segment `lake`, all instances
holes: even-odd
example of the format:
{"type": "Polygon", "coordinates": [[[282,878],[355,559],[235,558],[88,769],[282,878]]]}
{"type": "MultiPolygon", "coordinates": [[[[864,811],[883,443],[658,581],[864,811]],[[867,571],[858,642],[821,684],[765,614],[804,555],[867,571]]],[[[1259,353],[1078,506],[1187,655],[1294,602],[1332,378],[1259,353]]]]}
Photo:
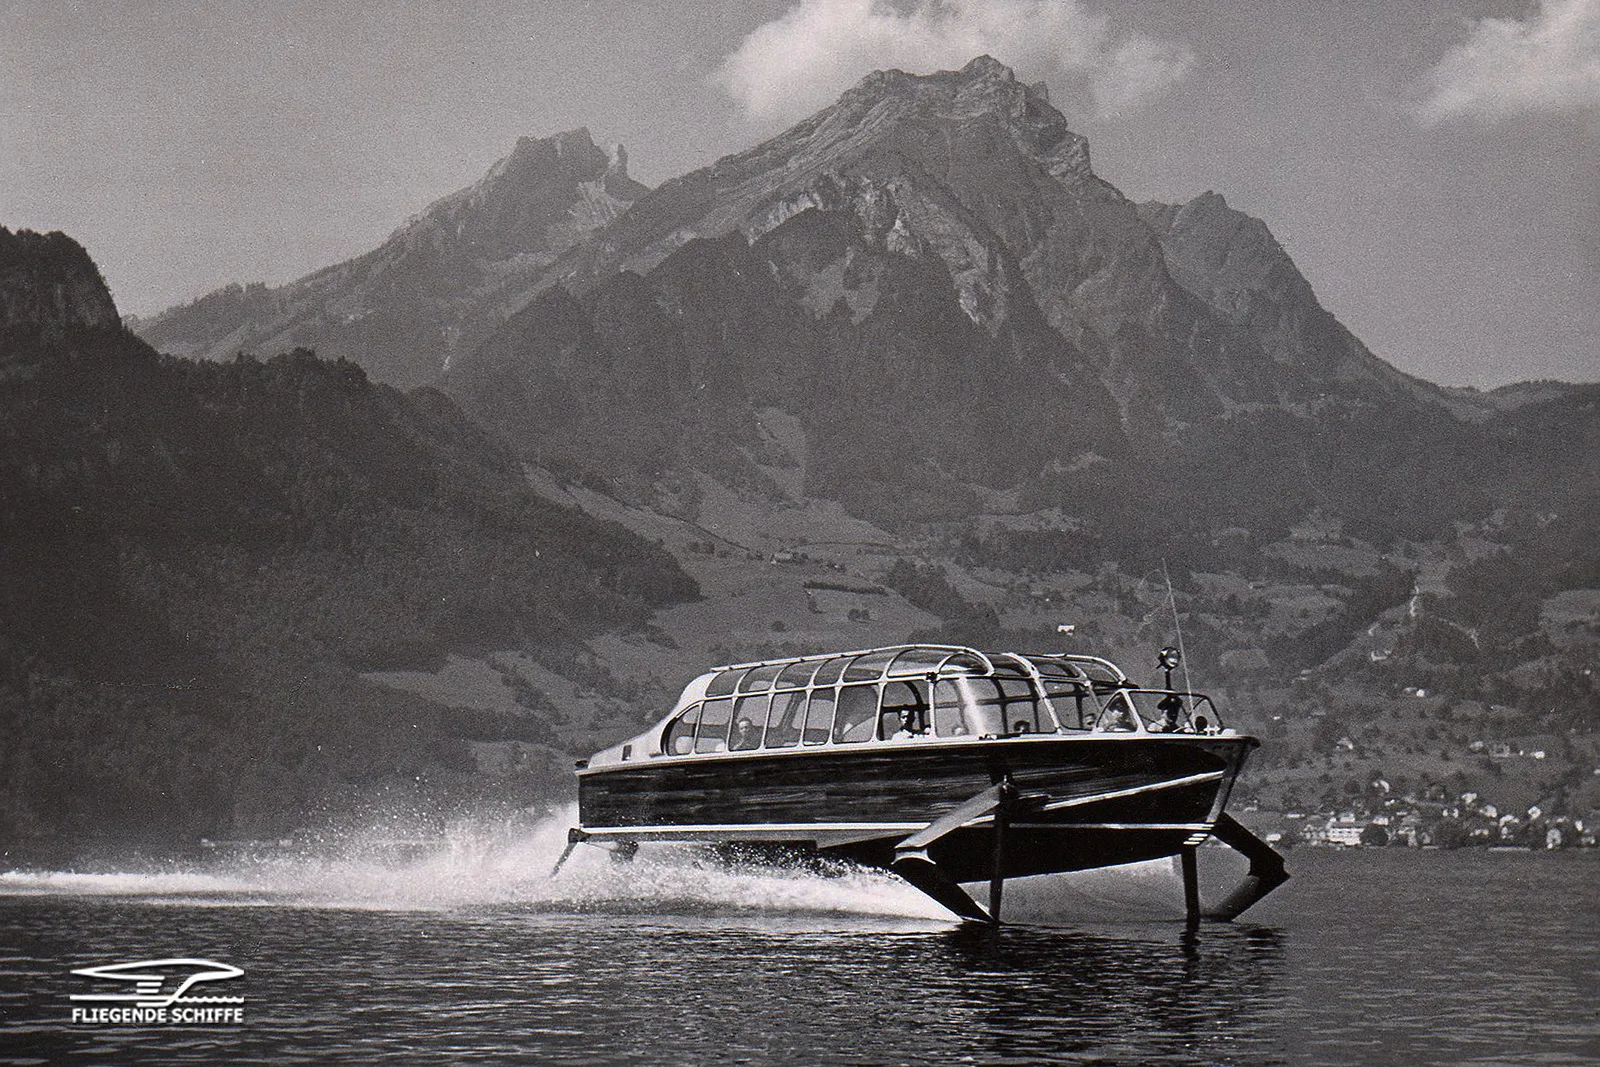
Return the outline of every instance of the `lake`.
{"type": "Polygon", "coordinates": [[[1178,876],[1164,863],[1008,890],[1007,916],[1023,920],[997,930],[958,925],[914,891],[878,873],[813,874],[716,867],[681,849],[619,865],[586,848],[554,883],[547,876],[561,832],[555,822],[534,832],[458,831],[439,849],[399,860],[376,844],[180,869],[111,873],[0,873],[0,1063],[146,1063],[935,1064],[1589,1064],[1600,1062],[1598,854],[1374,850],[1290,852],[1291,881],[1237,923],[1184,928],[1178,876]],[[222,962],[244,970],[242,978],[211,981],[195,992],[244,996],[241,1025],[119,1025],[69,1021],[73,995],[117,988],[70,970],[173,957],[222,962]]]}

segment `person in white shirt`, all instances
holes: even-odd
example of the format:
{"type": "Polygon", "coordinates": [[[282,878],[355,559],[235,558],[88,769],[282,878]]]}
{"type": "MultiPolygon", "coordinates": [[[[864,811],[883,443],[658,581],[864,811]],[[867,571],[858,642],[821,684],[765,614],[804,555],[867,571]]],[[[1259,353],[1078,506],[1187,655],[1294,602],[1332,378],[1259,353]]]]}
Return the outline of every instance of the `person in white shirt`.
{"type": "Polygon", "coordinates": [[[926,736],[926,730],[917,726],[916,713],[912,708],[902,708],[899,712],[899,728],[889,739],[896,741],[918,739],[926,736]]]}

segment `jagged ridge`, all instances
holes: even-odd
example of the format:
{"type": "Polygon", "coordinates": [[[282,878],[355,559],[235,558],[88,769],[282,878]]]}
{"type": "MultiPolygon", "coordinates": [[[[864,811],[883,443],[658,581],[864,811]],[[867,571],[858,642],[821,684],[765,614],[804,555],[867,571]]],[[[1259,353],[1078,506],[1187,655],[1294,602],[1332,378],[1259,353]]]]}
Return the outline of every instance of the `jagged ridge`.
{"type": "Polygon", "coordinates": [[[545,138],[524,138],[476,184],[435,202],[372,252],[278,288],[230,286],[133,326],[152,346],[179,355],[219,360],[240,351],[267,355],[299,346],[358,361],[377,379],[406,387],[433,380],[456,352],[470,351],[510,312],[526,301],[540,272],[560,254],[627,210],[646,188],[628,177],[625,149],[609,154],[595,145],[585,128],[545,138]]]}

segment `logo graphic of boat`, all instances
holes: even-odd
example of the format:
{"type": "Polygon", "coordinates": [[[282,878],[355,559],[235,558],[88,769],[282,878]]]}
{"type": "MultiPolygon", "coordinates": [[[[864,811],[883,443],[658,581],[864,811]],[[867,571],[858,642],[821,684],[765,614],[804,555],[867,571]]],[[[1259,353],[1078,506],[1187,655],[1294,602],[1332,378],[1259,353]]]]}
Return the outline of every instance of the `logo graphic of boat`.
{"type": "Polygon", "coordinates": [[[196,983],[239,978],[244,973],[241,969],[228,964],[203,959],[170,958],[105,965],[72,970],[72,974],[90,978],[134,983],[133,992],[74,994],[68,998],[73,1001],[125,1004],[142,1008],[163,1008],[177,1003],[196,1004],[243,1004],[243,996],[184,996],[196,983]]]}

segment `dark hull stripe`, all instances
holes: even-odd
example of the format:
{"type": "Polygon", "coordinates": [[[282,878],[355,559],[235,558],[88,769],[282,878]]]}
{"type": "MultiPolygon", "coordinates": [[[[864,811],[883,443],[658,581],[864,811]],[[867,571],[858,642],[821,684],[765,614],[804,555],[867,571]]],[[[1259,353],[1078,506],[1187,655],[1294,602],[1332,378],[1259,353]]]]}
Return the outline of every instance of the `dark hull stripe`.
{"type": "MultiPolygon", "coordinates": [[[[721,824],[593,827],[583,831],[593,838],[620,838],[670,840],[691,840],[760,835],[776,839],[791,839],[798,842],[820,840],[839,835],[847,835],[857,839],[867,835],[899,838],[922,828],[922,823],[806,823],[802,824],[721,824]]],[[[1067,824],[1017,822],[1011,824],[1012,829],[1062,832],[1084,830],[1146,831],[1150,830],[1208,832],[1214,824],[1207,822],[1183,823],[1142,822],[1138,823],[1082,822],[1067,824]]],[[[994,818],[987,816],[967,824],[965,828],[992,827],[994,818]]]]}
{"type": "Polygon", "coordinates": [[[728,764],[764,760],[800,761],[812,758],[837,758],[854,759],[875,753],[924,754],[972,753],[1035,746],[1062,746],[1151,745],[1192,746],[1196,743],[1234,745],[1241,743],[1253,747],[1256,742],[1249,737],[1212,735],[1075,732],[1068,734],[1045,733],[991,738],[923,739],[897,742],[871,741],[821,745],[801,745],[775,749],[762,748],[652,757],[646,762],[613,763],[586,767],[575,772],[579,779],[664,763],[680,766],[692,766],[698,763],[728,764]]]}
{"type": "Polygon", "coordinates": [[[675,827],[846,824],[908,824],[917,829],[1008,775],[1023,794],[1039,798],[1043,806],[1018,817],[1055,824],[1189,824],[1213,821],[1252,741],[1246,738],[1106,739],[1072,738],[1029,740],[1028,744],[881,745],[829,750],[799,760],[782,753],[687,761],[667,758],[606,768],[580,778],[580,824],[585,828],[641,826],[675,827]]]}

